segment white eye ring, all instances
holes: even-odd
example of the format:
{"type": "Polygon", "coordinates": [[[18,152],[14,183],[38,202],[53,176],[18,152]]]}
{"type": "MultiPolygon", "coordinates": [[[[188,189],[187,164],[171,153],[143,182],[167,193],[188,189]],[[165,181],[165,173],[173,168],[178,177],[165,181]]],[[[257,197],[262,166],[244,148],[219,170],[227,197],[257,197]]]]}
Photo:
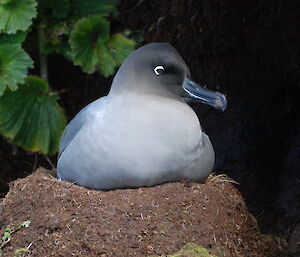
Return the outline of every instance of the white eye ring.
{"type": "Polygon", "coordinates": [[[164,67],[160,65],[161,66],[157,66],[154,68],[154,72],[158,77],[160,75],[159,70],[164,70],[164,67]]]}

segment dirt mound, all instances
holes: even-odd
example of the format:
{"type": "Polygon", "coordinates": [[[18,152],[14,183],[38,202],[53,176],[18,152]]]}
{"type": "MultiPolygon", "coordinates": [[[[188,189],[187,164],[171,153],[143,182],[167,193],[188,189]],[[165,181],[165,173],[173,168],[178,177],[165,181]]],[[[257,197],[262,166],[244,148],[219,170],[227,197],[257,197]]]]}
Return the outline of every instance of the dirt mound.
{"type": "Polygon", "coordinates": [[[26,178],[17,180],[12,184],[9,192],[0,205],[1,229],[10,228],[11,237],[9,242],[3,244],[3,256],[12,256],[15,250],[21,248],[27,249],[25,256],[112,256],[154,256],[178,252],[177,256],[261,256],[266,257],[285,256],[278,240],[260,234],[255,219],[250,215],[240,194],[228,180],[219,176],[209,178],[205,184],[187,182],[173,183],[147,188],[107,191],[101,191],[89,190],[51,177],[48,171],[41,169],[26,178]],[[29,227],[23,225],[24,221],[30,221],[29,227]]]}

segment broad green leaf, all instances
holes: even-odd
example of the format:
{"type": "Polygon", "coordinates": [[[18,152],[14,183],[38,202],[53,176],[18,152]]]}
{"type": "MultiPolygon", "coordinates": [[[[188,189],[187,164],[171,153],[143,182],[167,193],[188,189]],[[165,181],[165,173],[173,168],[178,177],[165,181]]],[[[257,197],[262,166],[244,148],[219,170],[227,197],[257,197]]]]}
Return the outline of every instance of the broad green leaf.
{"type": "Polygon", "coordinates": [[[70,0],[71,2],[71,13],[74,18],[79,18],[90,15],[96,15],[107,16],[110,14],[117,15],[118,11],[116,6],[119,4],[120,0],[70,0]]]}
{"type": "Polygon", "coordinates": [[[49,87],[47,81],[37,77],[30,76],[26,78],[25,84],[19,87],[19,89],[13,92],[8,90],[0,99],[0,131],[8,140],[10,142],[33,152],[41,152],[45,154],[53,154],[57,152],[60,138],[63,131],[66,125],[66,120],[64,112],[57,102],[58,95],[49,93],[49,87]]]}
{"type": "Polygon", "coordinates": [[[69,40],[71,47],[71,55],[74,65],[80,65],[85,72],[92,73],[98,69],[101,74],[107,77],[113,74],[117,66],[121,65],[124,60],[135,48],[135,42],[127,38],[121,34],[115,34],[109,38],[109,24],[105,19],[100,16],[90,16],[82,19],[76,24],[72,32],[69,40]]]}
{"type": "Polygon", "coordinates": [[[33,63],[28,55],[19,45],[13,44],[12,45],[7,44],[0,45],[0,97],[8,86],[12,90],[16,90],[18,86],[16,85],[23,83],[24,79],[27,75],[27,69],[33,67],[33,63]]]}
{"type": "Polygon", "coordinates": [[[132,40],[128,39],[121,34],[115,34],[111,36],[111,38],[106,42],[108,43],[102,44],[97,46],[97,52],[99,67],[99,71],[103,76],[107,77],[114,74],[116,67],[120,66],[126,57],[134,50],[135,46],[135,42],[132,40]]]}
{"type": "Polygon", "coordinates": [[[0,33],[0,45],[3,44],[21,44],[26,38],[28,31],[28,30],[24,31],[20,31],[15,34],[12,34],[0,33]]]}
{"type": "Polygon", "coordinates": [[[92,73],[98,69],[99,72],[106,77],[112,75],[115,71],[116,67],[120,65],[124,60],[135,48],[135,41],[131,40],[120,34],[115,34],[109,38],[109,24],[105,19],[100,16],[89,16],[78,21],[70,35],[71,55],[74,65],[80,65],[85,72],[92,73]]]}
{"type": "Polygon", "coordinates": [[[70,37],[71,53],[73,61],[75,65],[80,65],[84,71],[88,73],[92,73],[96,71],[97,67],[98,60],[97,53],[97,47],[105,42],[109,39],[109,23],[103,18],[99,16],[89,16],[91,17],[84,18],[78,21],[73,30],[70,37]]]}
{"type": "Polygon", "coordinates": [[[135,49],[135,45],[136,45],[135,41],[129,39],[125,37],[121,34],[113,34],[107,43],[115,60],[117,64],[117,65],[121,65],[125,58],[135,49]]]}
{"type": "Polygon", "coordinates": [[[0,32],[11,34],[15,33],[19,30],[25,31],[32,23],[32,18],[36,17],[37,13],[36,9],[37,3],[35,0],[0,0],[0,32]]]}
{"type": "Polygon", "coordinates": [[[99,66],[99,71],[103,76],[107,77],[113,74],[117,65],[117,64],[111,53],[109,48],[105,45],[104,44],[100,44],[97,48],[97,54],[99,66]]]}

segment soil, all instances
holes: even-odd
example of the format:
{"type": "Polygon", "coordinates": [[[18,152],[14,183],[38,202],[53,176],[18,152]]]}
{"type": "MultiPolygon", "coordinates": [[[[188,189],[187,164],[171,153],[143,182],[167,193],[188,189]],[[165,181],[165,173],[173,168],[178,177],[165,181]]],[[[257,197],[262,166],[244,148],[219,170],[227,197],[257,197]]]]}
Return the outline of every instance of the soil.
{"type": "MultiPolygon", "coordinates": [[[[27,219],[32,223],[27,228],[23,228],[12,234],[11,241],[3,247],[3,256],[11,256],[15,249],[29,247],[26,256],[82,256],[145,256],[169,254],[177,252],[187,244],[192,243],[207,249],[207,255],[192,255],[196,256],[223,256],[234,257],[259,256],[263,257],[286,256],[284,249],[284,241],[260,234],[256,221],[249,213],[243,199],[228,177],[224,176],[210,176],[204,184],[200,184],[187,181],[165,184],[147,188],[105,191],[90,190],[64,181],[60,181],[50,175],[49,171],[41,169],[24,179],[19,179],[13,182],[9,192],[0,205],[1,227],[15,229],[27,219]]],[[[178,256],[192,256],[183,254],[178,256]]]]}

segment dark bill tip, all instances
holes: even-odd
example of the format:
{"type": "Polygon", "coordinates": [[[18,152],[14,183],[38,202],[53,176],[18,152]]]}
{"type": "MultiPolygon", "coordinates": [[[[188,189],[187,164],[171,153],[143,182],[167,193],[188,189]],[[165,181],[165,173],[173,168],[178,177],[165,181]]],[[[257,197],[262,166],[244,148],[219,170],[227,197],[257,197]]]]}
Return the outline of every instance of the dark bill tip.
{"type": "Polygon", "coordinates": [[[227,101],[225,95],[219,92],[216,92],[205,88],[187,78],[186,78],[182,86],[183,90],[188,93],[189,97],[190,97],[199,101],[205,104],[207,104],[217,109],[219,109],[223,111],[227,108],[227,101]]]}

